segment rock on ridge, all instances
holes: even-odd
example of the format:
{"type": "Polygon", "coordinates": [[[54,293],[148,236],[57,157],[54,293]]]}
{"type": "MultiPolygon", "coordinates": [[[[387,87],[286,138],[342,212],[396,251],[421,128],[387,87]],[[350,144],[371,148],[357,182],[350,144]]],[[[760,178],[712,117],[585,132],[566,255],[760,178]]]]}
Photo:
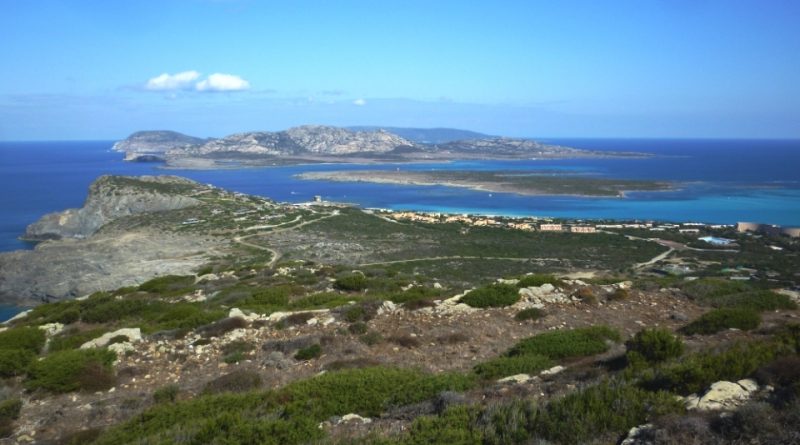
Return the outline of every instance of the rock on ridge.
{"type": "Polygon", "coordinates": [[[68,238],[84,238],[91,235],[104,225],[118,218],[141,213],[179,209],[198,205],[201,201],[181,194],[193,190],[198,184],[190,180],[174,176],[143,176],[135,177],[113,176],[102,176],[90,185],[88,197],[81,209],[70,209],[45,215],[41,219],[27,227],[24,238],[36,240],[68,238]]]}

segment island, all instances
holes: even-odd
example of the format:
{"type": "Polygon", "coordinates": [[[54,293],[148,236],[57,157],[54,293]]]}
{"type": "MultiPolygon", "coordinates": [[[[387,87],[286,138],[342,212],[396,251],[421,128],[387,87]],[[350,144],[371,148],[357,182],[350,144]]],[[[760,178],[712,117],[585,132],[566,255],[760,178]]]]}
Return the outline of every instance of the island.
{"type": "Polygon", "coordinates": [[[198,138],[171,131],[140,131],[114,144],[113,149],[124,153],[127,161],[164,161],[169,168],[232,168],[310,163],[336,163],[427,162],[441,162],[459,159],[552,159],[579,158],[608,158],[612,157],[637,158],[650,156],[644,153],[588,150],[545,143],[529,139],[492,136],[463,130],[360,127],[345,128],[314,125],[306,125],[275,132],[250,132],[233,134],[222,138],[198,138]]]}
{"type": "Polygon", "coordinates": [[[309,172],[296,175],[299,179],[347,182],[365,182],[386,184],[461,187],[482,191],[498,193],[510,193],[533,196],[540,195],[561,195],[591,197],[624,197],[627,191],[661,191],[673,189],[672,184],[666,182],[601,178],[554,171],[465,171],[443,170],[420,171],[398,170],[353,170],[343,171],[309,172]]]}

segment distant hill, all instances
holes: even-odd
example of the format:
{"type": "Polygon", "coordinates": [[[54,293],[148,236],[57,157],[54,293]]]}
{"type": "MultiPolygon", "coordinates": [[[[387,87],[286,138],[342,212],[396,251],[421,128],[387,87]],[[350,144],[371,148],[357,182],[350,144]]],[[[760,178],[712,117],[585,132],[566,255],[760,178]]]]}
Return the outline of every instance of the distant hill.
{"type": "Polygon", "coordinates": [[[384,130],[416,143],[427,144],[439,144],[457,141],[473,139],[482,139],[492,137],[485,134],[467,130],[447,128],[414,128],[392,127],[370,126],[352,126],[346,128],[356,131],[369,131],[384,130]]]}

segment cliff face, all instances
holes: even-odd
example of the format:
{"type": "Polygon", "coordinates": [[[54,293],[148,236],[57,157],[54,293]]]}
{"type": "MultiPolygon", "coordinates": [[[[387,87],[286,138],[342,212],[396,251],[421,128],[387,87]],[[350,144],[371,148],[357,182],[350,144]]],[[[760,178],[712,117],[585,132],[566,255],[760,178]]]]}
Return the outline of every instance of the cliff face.
{"type": "Polygon", "coordinates": [[[118,218],[139,213],[179,209],[199,204],[199,200],[179,194],[193,188],[198,184],[187,179],[171,176],[144,176],[135,178],[111,176],[101,176],[90,186],[88,198],[82,208],[47,214],[38,221],[28,226],[24,237],[30,239],[84,238],[93,234],[105,224],[118,218]]]}
{"type": "Polygon", "coordinates": [[[150,160],[159,160],[163,159],[164,153],[169,150],[178,147],[201,144],[207,140],[186,135],[172,131],[141,131],[132,134],[124,140],[115,143],[112,149],[116,151],[125,152],[125,161],[150,160]]]}

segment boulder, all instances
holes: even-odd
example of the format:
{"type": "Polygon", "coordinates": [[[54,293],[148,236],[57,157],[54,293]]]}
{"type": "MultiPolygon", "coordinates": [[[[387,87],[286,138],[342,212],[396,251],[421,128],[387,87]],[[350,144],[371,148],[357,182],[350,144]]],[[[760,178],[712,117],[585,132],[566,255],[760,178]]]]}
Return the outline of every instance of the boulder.
{"type": "Polygon", "coordinates": [[[716,382],[701,396],[693,394],[684,399],[687,409],[696,409],[702,411],[734,409],[741,405],[749,399],[754,392],[758,390],[758,386],[754,380],[746,379],[738,382],[720,381],[716,382]]]}
{"type": "Polygon", "coordinates": [[[49,323],[41,325],[37,328],[44,331],[49,338],[60,333],[64,330],[64,324],[55,322],[53,323],[49,323]]]}
{"type": "Polygon", "coordinates": [[[518,374],[499,379],[497,382],[500,383],[518,384],[525,383],[532,379],[532,376],[525,374],[518,374]]]}
{"type": "Polygon", "coordinates": [[[87,349],[92,348],[105,347],[113,337],[126,336],[131,344],[142,340],[140,328],[123,328],[113,332],[106,333],[99,337],[89,341],[81,345],[80,349],[87,349]]]}

